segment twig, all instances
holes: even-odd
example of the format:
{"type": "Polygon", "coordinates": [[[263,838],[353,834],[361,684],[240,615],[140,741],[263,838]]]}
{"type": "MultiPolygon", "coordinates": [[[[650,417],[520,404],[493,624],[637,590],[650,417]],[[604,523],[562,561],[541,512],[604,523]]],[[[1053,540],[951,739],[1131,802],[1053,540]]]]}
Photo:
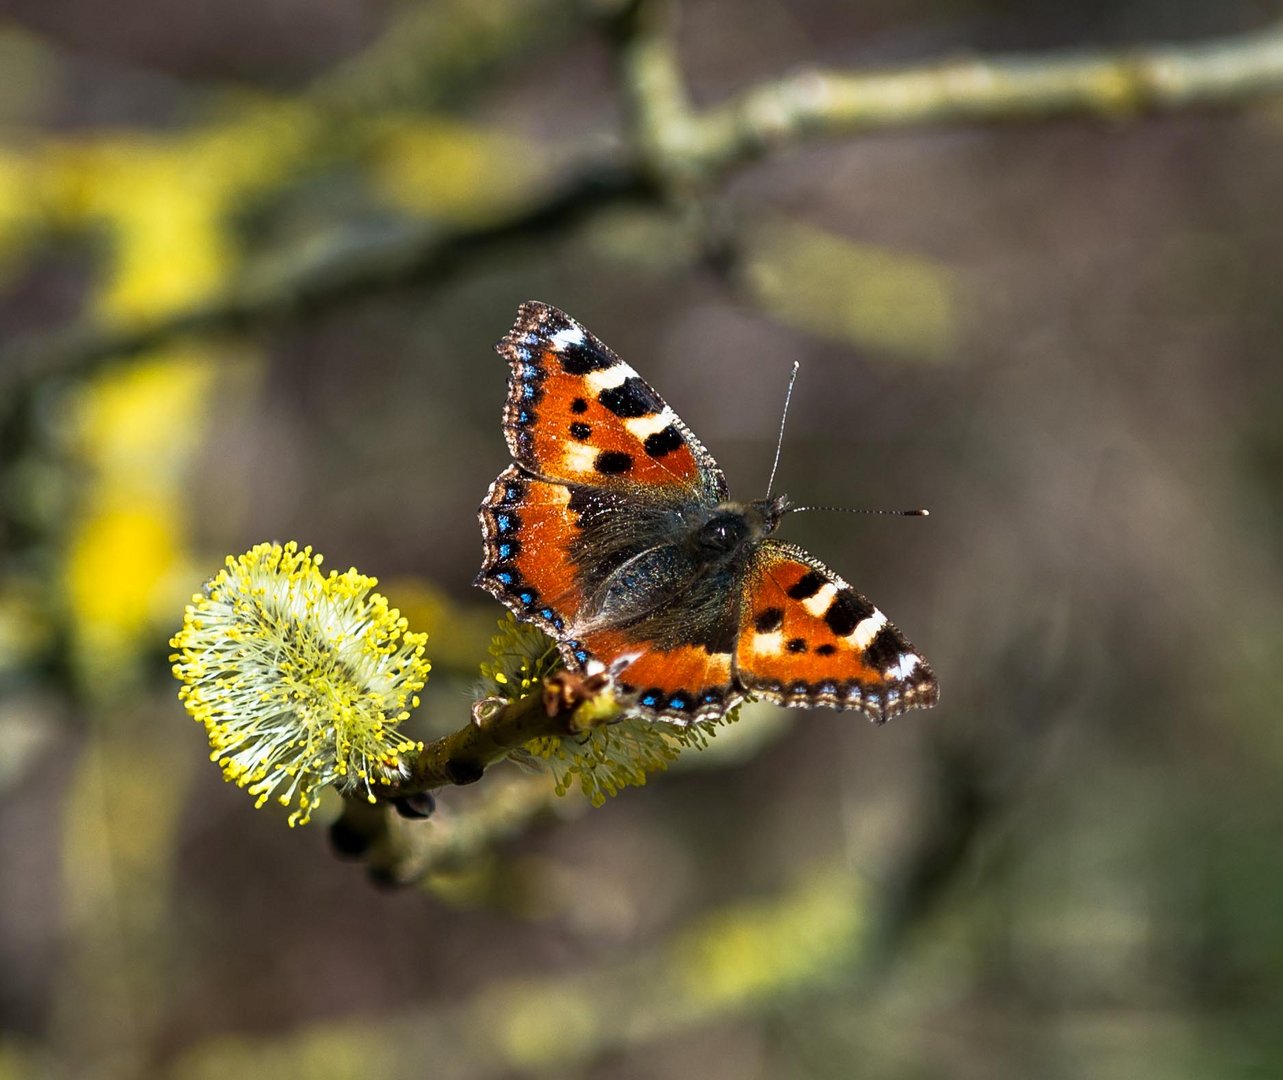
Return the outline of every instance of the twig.
{"type": "Polygon", "coordinates": [[[490,765],[533,740],[548,736],[571,737],[612,718],[620,711],[608,695],[603,695],[609,680],[603,675],[585,677],[563,669],[546,677],[537,689],[505,705],[500,699],[484,699],[473,706],[473,721],[453,733],[429,742],[417,756],[407,780],[374,790],[377,797],[396,799],[450,785],[464,785],[476,782],[490,765]]]}
{"type": "MultiPolygon", "coordinates": [[[[410,775],[402,782],[375,787],[376,803],[356,798],[345,801],[343,813],[330,828],[331,843],[341,856],[366,859],[373,877],[390,884],[408,884],[447,864],[455,863],[520,830],[549,808],[554,792],[548,776],[495,793],[448,833],[425,832],[417,822],[402,821],[395,811],[403,810],[408,799],[441,787],[468,785],[480,780],[488,767],[533,740],[548,736],[571,737],[613,718],[619,711],[611,696],[603,693],[609,682],[604,675],[585,677],[563,669],[546,677],[534,690],[517,700],[483,699],[473,707],[473,721],[457,731],[429,742],[415,759],[410,775]]],[[[428,798],[428,807],[411,816],[428,816],[432,800],[428,798]]]]}
{"type": "Polygon", "coordinates": [[[869,131],[1001,121],[1024,121],[1075,116],[1123,121],[1146,113],[1243,102],[1283,92],[1283,23],[1260,32],[1189,45],[1156,45],[1115,52],[1082,52],[986,59],[971,58],[897,71],[856,75],[815,70],[758,86],[734,100],[691,119],[680,144],[669,151],[687,154],[686,166],[710,173],[736,166],[772,148],[817,136],[849,135],[869,131]]]}
{"type": "Polygon", "coordinates": [[[456,807],[451,800],[434,813],[430,821],[408,820],[388,812],[388,806],[356,802],[345,803],[343,815],[331,830],[332,837],[359,837],[363,856],[371,877],[380,883],[403,886],[421,883],[433,875],[475,865],[476,860],[502,843],[526,833],[537,821],[550,817],[565,818],[582,812],[589,805],[585,799],[558,796],[551,774],[527,775],[514,770],[489,782],[473,798],[456,807]]]}

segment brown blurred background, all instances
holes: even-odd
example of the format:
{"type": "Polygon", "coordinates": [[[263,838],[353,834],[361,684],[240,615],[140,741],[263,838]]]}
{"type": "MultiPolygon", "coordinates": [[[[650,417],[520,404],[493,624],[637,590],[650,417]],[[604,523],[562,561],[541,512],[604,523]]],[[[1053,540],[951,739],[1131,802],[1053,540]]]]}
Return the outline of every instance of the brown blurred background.
{"type": "MultiPolygon", "coordinates": [[[[0,1077],[508,1077],[1233,1078],[1283,1075],[1283,559],[1283,100],[1126,121],[1061,120],[808,141],[770,155],[690,198],[628,200],[464,255],[442,272],[162,344],[130,356],[3,382],[0,439],[0,1077]],[[876,730],[854,715],[753,708],[707,751],[592,811],[576,799],[408,889],[381,890],[328,850],[323,819],[299,831],[220,780],[167,672],[167,645],[187,598],[224,558],[264,539],[296,539],[371,575],[431,638],[434,673],[415,724],[422,735],[459,726],[499,607],[469,585],[481,557],[475,506],[507,458],[498,426],[506,372],[491,348],[528,297],[566,308],[640,370],[716,454],[739,498],[763,494],[790,362],[802,361],[777,485],[798,500],[864,507],[930,506],[927,521],[801,514],[785,529],[886,609],[938,671],[942,704],[876,730]]],[[[156,2],[0,1],[0,348],[85,321],[113,328],[277,284],[310,264],[342,265],[418,230],[483,230],[590,159],[619,152],[624,108],[608,45],[590,10],[552,0],[156,2]]],[[[680,65],[701,107],[807,64],[850,70],[964,55],[1193,41],[1261,29],[1283,12],[1260,2],[681,0],[674,15],[680,65]]],[[[443,792],[436,830],[451,830],[518,773],[501,765],[474,789],[443,792]]]]}

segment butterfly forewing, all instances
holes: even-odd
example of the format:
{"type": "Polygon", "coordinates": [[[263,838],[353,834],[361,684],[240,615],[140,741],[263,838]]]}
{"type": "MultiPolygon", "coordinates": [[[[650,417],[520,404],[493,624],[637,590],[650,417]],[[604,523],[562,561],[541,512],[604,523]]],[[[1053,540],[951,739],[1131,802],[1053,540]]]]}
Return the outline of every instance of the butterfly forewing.
{"type": "Polygon", "coordinates": [[[615,488],[675,489],[719,500],[725,496],[725,481],[711,456],[665,402],[635,371],[575,320],[547,304],[531,301],[521,305],[515,325],[495,348],[511,365],[504,431],[514,459],[532,473],[550,480],[615,488]]]}
{"type": "Polygon", "coordinates": [[[540,481],[515,465],[505,470],[492,484],[480,509],[484,546],[484,562],[476,581],[519,616],[533,622],[553,637],[563,638],[565,629],[578,613],[580,592],[571,546],[579,530],[578,516],[570,506],[571,490],[565,485],[540,481]]]}

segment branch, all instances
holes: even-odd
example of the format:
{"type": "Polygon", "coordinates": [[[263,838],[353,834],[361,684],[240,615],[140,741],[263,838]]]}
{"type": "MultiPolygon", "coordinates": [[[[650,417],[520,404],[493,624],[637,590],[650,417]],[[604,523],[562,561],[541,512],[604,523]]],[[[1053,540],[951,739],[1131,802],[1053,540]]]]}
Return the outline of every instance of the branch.
{"type": "Polygon", "coordinates": [[[389,812],[388,805],[346,800],[342,814],[330,827],[331,843],[340,856],[363,859],[371,879],[379,884],[400,886],[429,885],[431,875],[472,867],[490,851],[528,832],[537,822],[546,819],[566,819],[582,813],[589,805],[585,799],[557,795],[553,779],[549,774],[526,775],[514,771],[490,781],[477,792],[478,797],[456,806],[452,803],[434,811],[430,822],[405,818],[389,812]]]}
{"type": "Polygon", "coordinates": [[[36,379],[89,372],[112,358],[137,354],[187,335],[238,334],[258,326],[295,324],[309,316],[375,294],[447,279],[468,265],[511,243],[537,239],[574,227],[606,205],[615,205],[654,196],[637,171],[607,163],[590,165],[557,188],[502,219],[486,225],[453,229],[413,228],[379,240],[335,245],[323,257],[300,261],[277,272],[270,281],[251,279],[221,297],[164,315],[118,327],[95,325],[35,338],[0,351],[0,385],[11,387],[36,379]]]}
{"type": "Polygon", "coordinates": [[[602,693],[610,683],[604,674],[585,677],[562,668],[543,680],[535,691],[504,705],[499,698],[482,699],[473,707],[473,721],[454,733],[429,742],[417,756],[406,781],[374,791],[380,798],[397,799],[445,786],[471,784],[480,779],[487,767],[533,740],[547,736],[572,737],[615,716],[619,711],[611,696],[602,693]]]}
{"type": "Polygon", "coordinates": [[[963,60],[878,74],[850,74],[815,71],[760,85],[726,104],[701,112],[690,109],[671,41],[652,5],[635,1],[614,22],[620,77],[630,98],[635,158],[590,166],[549,195],[488,226],[444,232],[413,230],[336,252],[322,262],[300,262],[267,285],[251,285],[201,305],[123,328],[87,327],[22,343],[0,352],[1,385],[59,374],[85,372],[110,358],[135,354],[183,335],[242,331],[263,325],[294,322],[315,311],[402,286],[449,278],[471,257],[483,257],[502,244],[563,230],[621,202],[655,200],[664,189],[702,181],[743,165],[772,149],[816,137],[941,125],[1078,116],[1120,120],[1151,112],[1246,101],[1283,91],[1283,25],[1253,34],[1187,46],[1156,46],[1113,52],[963,60]]]}
{"type": "Polygon", "coordinates": [[[493,697],[474,704],[472,721],[461,729],[430,742],[419,752],[405,781],[374,788],[377,803],[355,798],[345,801],[343,813],[330,828],[331,843],[341,856],[367,859],[372,877],[390,884],[406,884],[421,880],[435,869],[457,864],[528,826],[531,821],[549,810],[556,795],[550,777],[524,778],[512,786],[494,788],[483,803],[442,832],[419,829],[416,822],[399,820],[431,816],[435,802],[424,794],[441,787],[472,784],[481,779],[487,768],[533,740],[548,736],[573,737],[617,717],[619,709],[611,695],[602,693],[610,683],[605,674],[585,677],[561,668],[541,681],[531,693],[507,703],[493,697]]]}
{"type": "Polygon", "coordinates": [[[731,102],[689,118],[679,141],[668,144],[667,151],[688,169],[708,174],[739,165],[775,147],[817,136],[850,135],[869,131],[1000,121],[1024,121],[1073,116],[1121,121],[1147,113],[1242,102],[1283,92],[1283,23],[1264,31],[1192,45],[1158,45],[1113,52],[1081,52],[985,59],[971,58],[877,74],[850,74],[813,70],[755,87],[731,102]]]}

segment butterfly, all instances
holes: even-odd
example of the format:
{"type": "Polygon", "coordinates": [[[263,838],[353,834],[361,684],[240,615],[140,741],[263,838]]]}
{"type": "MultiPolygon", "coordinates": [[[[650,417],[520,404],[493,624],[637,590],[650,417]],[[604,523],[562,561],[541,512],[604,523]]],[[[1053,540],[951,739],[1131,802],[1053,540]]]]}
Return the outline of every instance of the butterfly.
{"type": "Polygon", "coordinates": [[[616,696],[631,714],[683,724],[717,717],[750,696],[788,705],[860,710],[877,724],[909,709],[935,705],[938,681],[925,661],[876,607],[808,552],[772,537],[789,505],[784,495],[745,503],[728,501],[726,480],[710,453],[652,388],[626,363],[574,319],[551,305],[532,301],[521,304],[515,324],[495,349],[510,365],[503,431],[514,462],[492,484],[479,511],[485,556],[475,583],[553,638],[567,667],[586,674],[609,673],[616,696]]]}

